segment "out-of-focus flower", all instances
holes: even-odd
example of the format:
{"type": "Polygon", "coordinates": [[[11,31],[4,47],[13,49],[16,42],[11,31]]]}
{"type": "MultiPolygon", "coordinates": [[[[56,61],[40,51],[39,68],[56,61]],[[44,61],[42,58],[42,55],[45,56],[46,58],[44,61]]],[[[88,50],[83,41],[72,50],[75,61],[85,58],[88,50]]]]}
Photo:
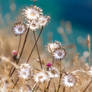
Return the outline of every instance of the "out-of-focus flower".
{"type": "Polygon", "coordinates": [[[53,53],[56,49],[58,49],[62,47],[61,43],[57,41],[53,42],[55,43],[49,43],[47,47],[48,47],[48,51],[49,53],[53,53]]]}
{"type": "Polygon", "coordinates": [[[34,76],[35,83],[36,81],[38,84],[38,82],[42,83],[47,80],[49,80],[48,74],[46,72],[42,71],[43,72],[40,72],[35,75],[34,76]]]}
{"type": "Polygon", "coordinates": [[[13,27],[13,32],[14,30],[15,35],[19,35],[23,34],[26,30],[26,28],[25,24],[24,24],[20,22],[16,23],[15,23],[13,27]]]}
{"type": "Polygon", "coordinates": [[[55,50],[53,53],[54,58],[58,60],[60,60],[64,59],[65,55],[66,57],[66,52],[64,48],[60,48],[60,49],[55,50]]]}
{"type": "Polygon", "coordinates": [[[42,9],[38,8],[40,7],[34,6],[30,6],[32,7],[26,7],[28,8],[24,9],[23,16],[24,14],[25,18],[31,21],[32,20],[37,20],[38,19],[41,14],[42,16],[42,9]]]}
{"type": "Polygon", "coordinates": [[[65,74],[62,79],[62,81],[64,85],[64,86],[68,87],[72,87],[75,86],[77,80],[75,76],[69,73],[70,74],[65,74]]]}
{"type": "Polygon", "coordinates": [[[38,22],[39,20],[40,27],[44,27],[48,22],[50,18],[49,16],[40,16],[38,22]]]}
{"type": "Polygon", "coordinates": [[[25,64],[21,64],[18,70],[19,77],[24,79],[28,79],[29,75],[30,75],[30,71],[31,67],[29,64],[23,63],[25,64]]]}
{"type": "Polygon", "coordinates": [[[55,78],[59,77],[59,72],[57,68],[53,67],[49,68],[49,72],[48,70],[47,72],[50,78],[55,78]]]}
{"type": "Polygon", "coordinates": [[[48,63],[46,66],[50,68],[52,65],[51,63],[48,63]]]}
{"type": "Polygon", "coordinates": [[[12,53],[13,56],[17,56],[17,54],[18,54],[16,50],[13,50],[12,53]]]}
{"type": "Polygon", "coordinates": [[[31,31],[37,31],[35,30],[39,29],[39,25],[38,20],[33,20],[35,21],[28,21],[27,25],[28,29],[29,27],[31,31]]]}

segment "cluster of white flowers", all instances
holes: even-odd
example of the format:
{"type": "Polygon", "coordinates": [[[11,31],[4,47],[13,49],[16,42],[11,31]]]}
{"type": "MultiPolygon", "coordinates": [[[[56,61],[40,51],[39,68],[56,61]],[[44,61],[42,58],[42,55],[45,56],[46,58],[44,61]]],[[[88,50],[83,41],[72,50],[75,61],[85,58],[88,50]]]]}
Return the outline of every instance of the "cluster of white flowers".
{"type": "Polygon", "coordinates": [[[23,10],[23,15],[25,18],[27,27],[31,29],[32,31],[36,31],[36,30],[41,28],[45,26],[48,22],[50,18],[49,16],[44,16],[42,11],[43,10],[36,6],[29,6],[31,7],[27,7],[27,8],[23,10]]]}
{"type": "Polygon", "coordinates": [[[18,71],[19,77],[24,79],[28,79],[30,75],[31,66],[29,64],[25,63],[23,65],[22,63],[19,67],[18,71]]]}
{"type": "Polygon", "coordinates": [[[13,31],[15,35],[21,35],[26,31],[26,27],[24,23],[18,22],[19,23],[15,23],[13,27],[13,31]]]}
{"type": "Polygon", "coordinates": [[[73,87],[76,83],[76,77],[73,75],[69,73],[70,74],[65,74],[62,79],[62,81],[64,85],[64,86],[69,87],[73,87]]]}

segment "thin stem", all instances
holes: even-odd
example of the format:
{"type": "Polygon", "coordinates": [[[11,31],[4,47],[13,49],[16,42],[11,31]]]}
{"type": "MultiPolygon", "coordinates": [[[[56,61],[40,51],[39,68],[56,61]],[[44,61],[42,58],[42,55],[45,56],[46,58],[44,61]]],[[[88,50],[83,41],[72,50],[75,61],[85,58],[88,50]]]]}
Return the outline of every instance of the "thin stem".
{"type": "Polygon", "coordinates": [[[65,87],[63,87],[63,92],[65,92],[65,87]]]}
{"type": "Polygon", "coordinates": [[[60,75],[58,87],[57,92],[59,92],[60,88],[61,84],[60,86],[62,74],[61,69],[61,64],[62,64],[60,60],[60,75]]]}
{"type": "Polygon", "coordinates": [[[86,92],[88,88],[92,82],[92,80],[91,80],[83,91],[84,92],[86,92]]]}
{"type": "MultiPolygon", "coordinates": [[[[37,51],[40,64],[42,70],[42,66],[41,59],[38,47],[38,44],[36,44],[36,47],[37,51]]],[[[35,43],[36,41],[36,36],[34,30],[33,32],[34,37],[35,43]]]]}
{"type": "Polygon", "coordinates": [[[27,59],[27,63],[28,63],[31,57],[36,45],[39,39],[42,32],[43,28],[42,28],[37,38],[37,40],[36,40],[34,45],[27,59]]]}
{"type": "Polygon", "coordinates": [[[14,89],[17,84],[19,80],[19,78],[18,78],[15,83],[13,87],[14,89]]]}
{"type": "Polygon", "coordinates": [[[47,86],[46,91],[47,92],[49,91],[50,83],[51,83],[51,79],[50,79],[47,86]]]}
{"type": "MultiPolygon", "coordinates": [[[[21,41],[21,34],[19,37],[19,41],[17,51],[18,54],[19,52],[21,41]]],[[[12,66],[10,70],[9,75],[11,74],[11,71],[15,68],[12,66]]]]}
{"type": "Polygon", "coordinates": [[[21,36],[20,34],[19,39],[18,49],[17,52],[19,53],[20,46],[21,42],[21,36]]]}
{"type": "MultiPolygon", "coordinates": [[[[21,51],[18,61],[16,63],[18,64],[20,60],[23,53],[26,42],[29,31],[29,27],[26,33],[25,37],[21,51]]],[[[15,68],[13,68],[11,73],[10,74],[10,78],[12,76],[15,70],[15,68]]]]}
{"type": "Polygon", "coordinates": [[[37,85],[37,83],[35,83],[32,89],[32,92],[34,92],[35,89],[37,85]]]}

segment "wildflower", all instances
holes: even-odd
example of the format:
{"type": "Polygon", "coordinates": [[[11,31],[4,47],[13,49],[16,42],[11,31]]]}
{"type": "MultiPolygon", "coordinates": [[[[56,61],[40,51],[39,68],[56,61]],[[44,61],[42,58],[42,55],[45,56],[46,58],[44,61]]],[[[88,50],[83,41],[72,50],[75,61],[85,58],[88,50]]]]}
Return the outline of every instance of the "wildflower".
{"type": "Polygon", "coordinates": [[[17,51],[15,50],[13,50],[12,53],[13,59],[16,60],[19,58],[18,55],[17,51]]]}
{"type": "Polygon", "coordinates": [[[76,77],[74,75],[70,74],[65,74],[62,79],[63,84],[67,87],[73,87],[76,83],[76,77]]]}
{"type": "Polygon", "coordinates": [[[25,63],[26,64],[21,64],[18,71],[19,77],[24,79],[28,79],[28,78],[30,74],[30,70],[31,66],[30,65],[25,63]]]}
{"type": "Polygon", "coordinates": [[[24,14],[25,18],[31,21],[32,20],[37,20],[42,13],[42,9],[38,8],[40,7],[34,6],[30,6],[32,7],[26,7],[28,8],[24,9],[23,16],[24,14]]]}
{"type": "Polygon", "coordinates": [[[48,46],[48,51],[49,53],[53,53],[56,49],[58,49],[62,47],[60,42],[56,41],[53,43],[49,43],[48,46]]]}
{"type": "Polygon", "coordinates": [[[48,70],[47,72],[50,78],[54,78],[59,77],[59,74],[58,69],[54,68],[56,67],[53,67],[49,68],[49,72],[48,70]]]}
{"type": "Polygon", "coordinates": [[[35,75],[34,76],[34,77],[35,82],[39,83],[38,82],[42,83],[50,78],[48,77],[47,73],[42,71],[43,72],[40,72],[35,75]]]}
{"type": "Polygon", "coordinates": [[[30,30],[35,31],[38,29],[39,29],[39,25],[38,20],[33,20],[35,21],[28,21],[27,26],[28,28],[29,26],[30,30]]]}
{"type": "Polygon", "coordinates": [[[50,67],[53,65],[50,63],[49,63],[45,66],[50,67]]]}
{"type": "Polygon", "coordinates": [[[41,16],[40,15],[39,20],[40,27],[44,27],[48,22],[50,18],[49,16],[41,16]]]}
{"type": "Polygon", "coordinates": [[[66,52],[64,48],[60,48],[60,49],[55,50],[53,53],[54,58],[58,60],[60,60],[64,59],[65,55],[66,57],[66,52]]]}
{"type": "Polygon", "coordinates": [[[24,24],[20,22],[16,23],[15,23],[13,27],[13,32],[14,30],[15,35],[19,35],[23,34],[26,30],[26,28],[25,24],[24,24]]]}

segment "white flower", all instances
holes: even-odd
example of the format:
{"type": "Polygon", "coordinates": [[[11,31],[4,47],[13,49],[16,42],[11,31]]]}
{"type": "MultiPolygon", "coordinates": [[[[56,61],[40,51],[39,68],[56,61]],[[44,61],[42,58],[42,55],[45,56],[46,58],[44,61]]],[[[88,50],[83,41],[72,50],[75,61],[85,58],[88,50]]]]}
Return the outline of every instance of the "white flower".
{"type": "Polygon", "coordinates": [[[61,48],[61,43],[57,41],[53,42],[55,43],[49,43],[48,45],[48,49],[49,53],[52,53],[57,49],[61,48]]]}
{"type": "Polygon", "coordinates": [[[50,78],[55,78],[59,77],[59,74],[58,69],[54,68],[56,67],[53,67],[49,68],[49,72],[48,70],[47,72],[50,78]]]}
{"type": "Polygon", "coordinates": [[[38,21],[36,20],[32,21],[28,21],[27,25],[30,29],[31,31],[35,31],[40,28],[39,25],[38,21]]]}
{"type": "Polygon", "coordinates": [[[34,74],[34,78],[35,82],[41,82],[42,83],[50,78],[48,77],[47,73],[42,71],[43,72],[40,72],[35,75],[34,74]]]}
{"type": "Polygon", "coordinates": [[[21,64],[19,68],[18,73],[20,78],[27,79],[28,78],[30,74],[30,70],[31,66],[30,65],[25,63],[26,64],[21,64]]]}
{"type": "Polygon", "coordinates": [[[44,27],[48,22],[50,18],[49,16],[40,16],[38,22],[39,20],[40,27],[44,27]]]}
{"type": "Polygon", "coordinates": [[[26,19],[31,20],[36,20],[38,18],[40,18],[38,17],[42,14],[42,10],[38,7],[36,6],[32,6],[30,7],[26,7],[28,8],[24,9],[23,15],[24,15],[26,19]]]}
{"type": "Polygon", "coordinates": [[[15,34],[15,35],[19,35],[23,34],[26,30],[26,27],[23,23],[19,22],[15,24],[13,28],[13,30],[15,34]]]}
{"type": "Polygon", "coordinates": [[[73,87],[76,83],[76,77],[74,75],[70,74],[65,74],[67,75],[64,75],[62,80],[63,84],[67,87],[73,87]]]}
{"type": "Polygon", "coordinates": [[[63,48],[59,49],[58,49],[53,52],[53,54],[54,58],[58,60],[62,60],[66,55],[65,49],[63,48]]]}

